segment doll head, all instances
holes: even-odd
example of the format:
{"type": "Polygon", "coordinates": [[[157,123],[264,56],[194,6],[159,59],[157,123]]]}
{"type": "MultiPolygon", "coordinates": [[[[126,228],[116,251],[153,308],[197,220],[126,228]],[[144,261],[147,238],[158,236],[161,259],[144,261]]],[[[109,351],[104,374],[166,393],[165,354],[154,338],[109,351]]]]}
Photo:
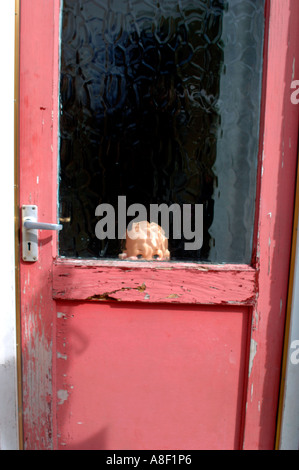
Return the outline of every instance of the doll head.
{"type": "Polygon", "coordinates": [[[150,223],[146,221],[142,221],[140,222],[133,223],[130,229],[126,231],[126,235],[125,248],[119,256],[120,259],[129,259],[133,260],[138,259],[153,260],[151,259],[164,260],[169,260],[170,256],[168,249],[168,239],[166,238],[164,230],[154,222],[150,223]]]}

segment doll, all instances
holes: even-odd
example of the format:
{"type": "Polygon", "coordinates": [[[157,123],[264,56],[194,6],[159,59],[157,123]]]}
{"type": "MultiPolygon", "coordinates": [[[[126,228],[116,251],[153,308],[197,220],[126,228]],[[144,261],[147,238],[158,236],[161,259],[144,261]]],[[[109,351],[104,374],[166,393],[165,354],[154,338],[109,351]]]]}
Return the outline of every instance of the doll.
{"type": "Polygon", "coordinates": [[[168,248],[168,239],[166,238],[164,230],[157,224],[153,222],[150,223],[146,221],[134,222],[130,229],[126,231],[125,247],[123,251],[119,256],[120,259],[138,260],[137,259],[151,260],[155,259],[160,260],[170,260],[170,254],[168,248]]]}

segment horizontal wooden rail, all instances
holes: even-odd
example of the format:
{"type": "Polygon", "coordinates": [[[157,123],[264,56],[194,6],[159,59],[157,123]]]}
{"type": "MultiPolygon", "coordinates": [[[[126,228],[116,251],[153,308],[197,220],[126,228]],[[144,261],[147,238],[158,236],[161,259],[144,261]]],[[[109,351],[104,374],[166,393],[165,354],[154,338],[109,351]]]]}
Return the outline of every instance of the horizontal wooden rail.
{"type": "Polygon", "coordinates": [[[53,299],[77,300],[145,302],[201,304],[211,304],[252,305],[256,299],[256,271],[251,267],[244,265],[199,265],[191,263],[134,262],[110,261],[102,262],[77,260],[60,260],[54,261],[53,272],[53,299]]]}

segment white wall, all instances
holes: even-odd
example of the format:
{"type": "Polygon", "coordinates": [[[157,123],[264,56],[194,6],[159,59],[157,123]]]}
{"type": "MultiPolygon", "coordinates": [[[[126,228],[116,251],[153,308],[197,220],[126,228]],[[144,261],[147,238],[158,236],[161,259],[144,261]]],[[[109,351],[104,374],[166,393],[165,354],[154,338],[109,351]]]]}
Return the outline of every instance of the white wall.
{"type": "Polygon", "coordinates": [[[0,30],[0,49],[1,71],[0,78],[1,100],[0,127],[1,164],[0,179],[1,226],[0,235],[0,274],[1,278],[0,289],[1,306],[0,311],[0,450],[18,450],[17,397],[16,352],[15,284],[14,203],[14,54],[15,32],[15,4],[14,0],[1,1],[0,30]]]}
{"type": "Polygon", "coordinates": [[[291,315],[287,360],[286,371],[284,396],[280,440],[279,446],[280,450],[299,450],[299,230],[297,230],[296,256],[294,273],[293,296],[292,300],[291,315]]]}

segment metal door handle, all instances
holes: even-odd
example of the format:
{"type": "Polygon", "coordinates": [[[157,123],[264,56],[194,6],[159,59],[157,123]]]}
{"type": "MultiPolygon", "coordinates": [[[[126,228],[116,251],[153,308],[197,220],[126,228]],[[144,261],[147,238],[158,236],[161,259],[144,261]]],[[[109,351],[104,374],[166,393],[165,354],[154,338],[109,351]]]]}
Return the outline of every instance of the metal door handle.
{"type": "Polygon", "coordinates": [[[22,208],[22,257],[24,261],[29,262],[34,262],[38,260],[38,230],[51,230],[60,231],[63,227],[59,224],[55,224],[38,222],[38,207],[34,205],[23,205],[22,208]]]}
{"type": "Polygon", "coordinates": [[[58,230],[56,231],[62,230],[63,226],[60,224],[54,224],[37,222],[31,221],[33,220],[24,220],[24,228],[29,230],[30,229],[49,230],[58,230]]]}

